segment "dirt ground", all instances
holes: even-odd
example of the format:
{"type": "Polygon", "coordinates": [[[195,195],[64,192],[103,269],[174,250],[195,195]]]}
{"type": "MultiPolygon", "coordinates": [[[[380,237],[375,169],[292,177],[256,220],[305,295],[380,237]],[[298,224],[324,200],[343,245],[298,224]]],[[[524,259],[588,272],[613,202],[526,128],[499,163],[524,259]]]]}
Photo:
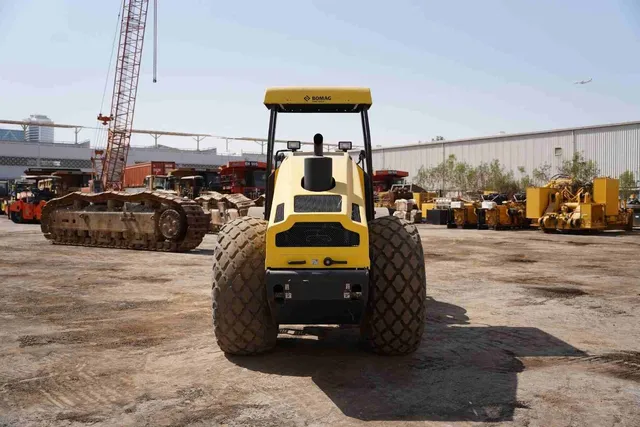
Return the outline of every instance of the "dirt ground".
{"type": "Polygon", "coordinates": [[[356,330],[317,327],[282,332],[275,352],[259,357],[227,357],[217,348],[211,326],[210,291],[213,235],[208,235],[200,248],[192,253],[175,254],[54,246],[44,240],[37,225],[16,225],[0,216],[0,426],[66,426],[95,425],[201,426],[210,425],[309,426],[394,425],[472,425],[503,422],[519,426],[640,426],[640,233],[591,236],[546,235],[538,231],[502,232],[448,229],[421,225],[428,275],[428,316],[425,338],[418,352],[406,357],[377,357],[360,349],[356,330]]]}

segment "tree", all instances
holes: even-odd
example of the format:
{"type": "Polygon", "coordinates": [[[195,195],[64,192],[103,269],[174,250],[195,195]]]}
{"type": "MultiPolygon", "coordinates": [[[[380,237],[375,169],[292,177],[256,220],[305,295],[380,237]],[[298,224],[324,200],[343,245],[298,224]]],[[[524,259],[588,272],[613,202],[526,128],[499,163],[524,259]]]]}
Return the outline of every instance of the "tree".
{"type": "Polygon", "coordinates": [[[489,165],[489,173],[486,190],[491,190],[500,193],[513,194],[519,191],[519,185],[515,180],[513,171],[506,171],[497,159],[494,159],[489,165]]]}
{"type": "Polygon", "coordinates": [[[421,167],[413,181],[420,186],[427,189],[444,189],[446,190],[451,189],[450,186],[454,175],[454,171],[456,164],[456,159],[455,155],[450,155],[445,161],[434,167],[421,167]]]}
{"type": "Polygon", "coordinates": [[[619,186],[621,194],[624,199],[628,199],[638,188],[638,183],[635,178],[634,173],[631,171],[627,170],[619,176],[619,186]]]}
{"type": "Polygon", "coordinates": [[[572,160],[565,160],[559,170],[560,173],[571,176],[578,184],[585,185],[592,183],[593,179],[598,176],[600,172],[596,162],[592,160],[587,160],[581,152],[575,152],[573,156],[572,160]]]}
{"type": "Polygon", "coordinates": [[[498,160],[494,160],[490,163],[482,163],[475,167],[465,162],[459,162],[454,155],[450,155],[445,161],[436,166],[430,167],[421,167],[413,181],[422,187],[430,189],[438,189],[448,191],[458,191],[462,193],[480,195],[485,189],[503,193],[512,194],[521,190],[522,184],[514,179],[514,172],[505,170],[498,160]]]}
{"type": "Polygon", "coordinates": [[[551,177],[551,171],[552,167],[551,164],[545,162],[545,163],[540,166],[532,171],[532,181],[533,185],[540,186],[544,185],[550,181],[551,177]]]}
{"type": "Polygon", "coordinates": [[[436,136],[436,137],[431,139],[431,141],[443,141],[446,139],[442,136],[436,136]]]}
{"type": "Polygon", "coordinates": [[[527,173],[526,175],[526,171],[525,167],[521,166],[519,167],[518,168],[518,172],[522,175],[519,181],[519,189],[520,191],[524,191],[529,187],[534,186],[533,182],[531,178],[527,173]]]}

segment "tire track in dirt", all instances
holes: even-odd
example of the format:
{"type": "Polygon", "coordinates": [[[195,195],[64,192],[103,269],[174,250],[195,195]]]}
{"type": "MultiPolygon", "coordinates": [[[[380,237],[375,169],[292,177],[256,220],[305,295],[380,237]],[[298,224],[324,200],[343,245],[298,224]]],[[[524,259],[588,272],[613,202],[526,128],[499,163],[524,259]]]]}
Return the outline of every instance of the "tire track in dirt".
{"type": "Polygon", "coordinates": [[[27,407],[31,410],[38,411],[49,410],[54,407],[61,410],[96,407],[98,405],[125,403],[133,384],[127,371],[106,371],[98,372],[81,367],[43,376],[12,381],[4,384],[1,389],[2,399],[5,405],[27,407]]]}

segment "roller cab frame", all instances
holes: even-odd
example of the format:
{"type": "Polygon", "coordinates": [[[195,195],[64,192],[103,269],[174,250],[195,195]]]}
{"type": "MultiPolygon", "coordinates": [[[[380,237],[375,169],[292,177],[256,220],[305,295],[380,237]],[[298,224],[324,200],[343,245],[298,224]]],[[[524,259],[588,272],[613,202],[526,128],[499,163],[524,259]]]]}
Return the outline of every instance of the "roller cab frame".
{"type": "Polygon", "coordinates": [[[372,180],[371,140],[368,111],[372,104],[370,89],[363,88],[339,88],[301,87],[301,88],[267,88],[264,103],[270,112],[267,146],[267,180],[264,217],[267,221],[265,266],[267,293],[270,310],[278,324],[359,324],[362,318],[369,291],[369,235],[367,222],[373,220],[375,215],[372,180]],[[337,113],[359,115],[362,127],[364,146],[362,167],[352,159],[346,148],[341,152],[322,152],[322,137],[316,133],[313,152],[300,152],[294,149],[290,156],[275,158],[274,148],[278,114],[337,113]]]}

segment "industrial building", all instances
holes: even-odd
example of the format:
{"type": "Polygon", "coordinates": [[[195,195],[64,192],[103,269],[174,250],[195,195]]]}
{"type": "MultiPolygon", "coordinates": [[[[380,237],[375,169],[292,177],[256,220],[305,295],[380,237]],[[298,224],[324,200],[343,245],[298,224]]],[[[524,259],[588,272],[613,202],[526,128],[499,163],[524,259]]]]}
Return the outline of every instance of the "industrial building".
{"type": "MultiPolygon", "coordinates": [[[[30,167],[46,167],[79,168],[90,172],[92,168],[90,158],[95,154],[88,141],[79,143],[52,143],[5,140],[0,139],[0,179],[12,179],[23,175],[24,170],[30,167]]],[[[132,164],[139,162],[156,161],[175,161],[178,167],[212,167],[225,164],[230,161],[244,160],[259,161],[264,161],[264,156],[259,154],[225,155],[218,154],[216,149],[202,150],[184,150],[168,147],[142,147],[132,146],[129,151],[127,163],[132,164]]]]}
{"type": "Polygon", "coordinates": [[[35,142],[54,143],[55,131],[54,127],[46,125],[53,125],[54,123],[48,116],[40,114],[33,114],[27,119],[24,120],[29,123],[28,127],[26,128],[25,139],[31,142],[35,142]]]}
{"type": "Polygon", "coordinates": [[[410,179],[414,177],[421,167],[432,167],[438,165],[451,155],[455,155],[457,160],[462,161],[474,166],[497,159],[508,170],[512,170],[518,178],[518,168],[523,166],[527,174],[546,163],[551,165],[554,174],[563,161],[572,159],[574,153],[582,152],[585,158],[596,161],[602,176],[617,177],[627,170],[633,172],[636,177],[640,179],[640,121],[629,122],[532,132],[453,140],[449,140],[374,149],[372,158],[374,169],[391,169],[408,171],[410,179]]]}

